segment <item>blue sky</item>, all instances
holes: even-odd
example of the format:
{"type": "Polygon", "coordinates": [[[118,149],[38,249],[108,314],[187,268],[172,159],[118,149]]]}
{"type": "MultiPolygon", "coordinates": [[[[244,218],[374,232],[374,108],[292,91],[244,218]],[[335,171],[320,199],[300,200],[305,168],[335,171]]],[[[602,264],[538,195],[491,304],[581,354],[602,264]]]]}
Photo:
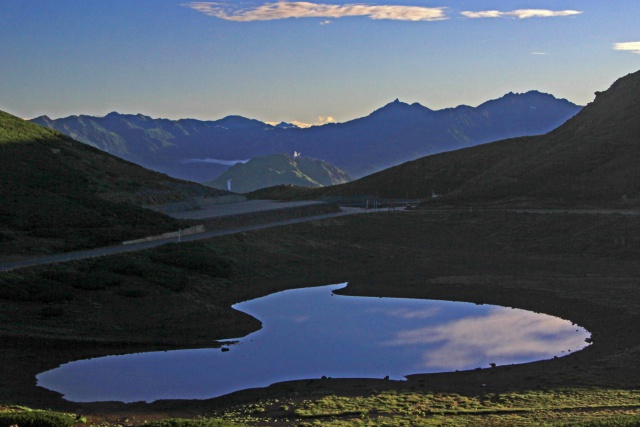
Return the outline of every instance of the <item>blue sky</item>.
{"type": "Polygon", "coordinates": [[[462,104],[473,105],[513,92],[541,90],[583,105],[593,100],[593,92],[606,89],[617,78],[640,69],[640,2],[636,0],[597,1],[581,0],[529,1],[511,0],[467,0],[273,1],[105,0],[1,0],[0,5],[0,109],[28,119],[45,113],[53,118],[76,114],[104,115],[112,111],[147,114],[154,117],[216,119],[232,114],[273,122],[321,123],[332,120],[344,121],[365,115],[396,98],[438,109],[462,104]]]}

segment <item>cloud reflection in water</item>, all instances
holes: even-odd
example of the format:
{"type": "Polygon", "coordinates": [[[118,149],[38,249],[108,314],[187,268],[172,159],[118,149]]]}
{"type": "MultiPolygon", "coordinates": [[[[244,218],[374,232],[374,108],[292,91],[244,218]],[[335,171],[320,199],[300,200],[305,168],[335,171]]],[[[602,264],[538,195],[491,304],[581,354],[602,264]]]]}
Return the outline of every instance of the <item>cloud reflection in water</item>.
{"type": "Polygon", "coordinates": [[[424,319],[431,318],[435,317],[441,312],[442,308],[438,306],[428,307],[419,309],[415,309],[404,307],[399,308],[390,310],[381,308],[370,309],[365,312],[373,314],[383,314],[391,317],[405,319],[424,319]]]}
{"type": "Polygon", "coordinates": [[[393,339],[382,344],[389,346],[412,346],[428,344],[439,344],[423,354],[423,367],[432,368],[450,368],[463,369],[480,360],[491,360],[498,364],[507,360],[511,363],[521,357],[530,357],[535,354],[544,357],[557,351],[563,345],[567,347],[567,351],[585,348],[585,332],[577,329],[565,320],[549,316],[544,316],[531,312],[500,307],[494,307],[485,316],[459,319],[443,324],[397,332],[393,339]]]}
{"type": "Polygon", "coordinates": [[[549,358],[571,349],[575,351],[585,346],[586,331],[564,320],[521,310],[446,301],[431,301],[411,299],[354,297],[331,294],[345,284],[285,291],[233,305],[237,309],[262,321],[262,329],[241,338],[231,338],[225,353],[217,349],[197,349],[112,356],[72,362],[38,375],[38,385],[64,394],[65,399],[75,401],[151,401],[159,399],[200,399],[218,396],[247,388],[264,387],[278,381],[327,377],[340,378],[388,378],[399,380],[410,374],[487,367],[490,363],[509,364],[549,358]]]}

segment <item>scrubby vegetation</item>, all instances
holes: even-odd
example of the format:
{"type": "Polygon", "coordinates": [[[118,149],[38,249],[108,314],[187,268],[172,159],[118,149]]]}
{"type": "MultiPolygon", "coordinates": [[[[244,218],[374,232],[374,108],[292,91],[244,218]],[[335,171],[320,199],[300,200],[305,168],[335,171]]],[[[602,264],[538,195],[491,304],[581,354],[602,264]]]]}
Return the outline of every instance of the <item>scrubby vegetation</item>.
{"type": "Polygon", "coordinates": [[[226,419],[261,425],[273,423],[301,426],[391,426],[512,426],[585,427],[640,426],[640,395],[637,391],[593,389],[563,389],[545,391],[527,391],[504,393],[487,393],[472,395],[456,393],[436,393],[408,391],[395,391],[375,392],[369,396],[346,397],[330,395],[311,400],[286,399],[282,400],[267,400],[238,407],[222,416],[226,419]]]}
{"type": "Polygon", "coordinates": [[[48,266],[34,269],[0,273],[0,307],[4,307],[7,313],[13,313],[11,322],[0,327],[0,332],[12,334],[37,335],[52,328],[67,330],[61,326],[70,321],[74,323],[73,332],[62,332],[71,339],[108,340],[130,339],[130,332],[137,329],[143,342],[162,340],[165,335],[170,337],[167,341],[176,341],[171,331],[177,328],[188,332],[195,325],[210,324],[203,330],[189,333],[179,340],[190,340],[196,335],[211,336],[211,328],[217,321],[230,322],[229,315],[231,302],[224,295],[237,264],[232,258],[218,255],[214,245],[203,243],[185,243],[164,246],[150,250],[48,266]],[[140,316],[155,324],[165,325],[163,331],[150,332],[144,322],[139,322],[140,316]],[[184,322],[174,322],[171,316],[179,316],[184,322]]]}
{"type": "Polygon", "coordinates": [[[4,405],[0,404],[0,427],[8,427],[12,426],[25,427],[72,427],[77,423],[81,422],[83,419],[72,414],[40,410],[33,410],[27,407],[10,405],[4,405]]]}
{"type": "Polygon", "coordinates": [[[174,418],[172,419],[167,419],[144,424],[149,427],[240,427],[241,425],[231,421],[208,418],[188,419],[174,418]]]}

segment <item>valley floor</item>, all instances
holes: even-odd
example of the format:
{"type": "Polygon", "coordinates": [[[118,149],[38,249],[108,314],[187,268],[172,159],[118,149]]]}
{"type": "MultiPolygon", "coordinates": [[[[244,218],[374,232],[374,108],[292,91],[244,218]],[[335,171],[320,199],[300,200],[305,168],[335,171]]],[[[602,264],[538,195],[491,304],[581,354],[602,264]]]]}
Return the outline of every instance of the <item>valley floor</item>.
{"type": "Polygon", "coordinates": [[[579,421],[582,414],[597,417],[640,413],[640,298],[640,217],[627,215],[589,215],[573,213],[453,212],[426,210],[349,216],[221,237],[128,255],[2,273],[3,284],[17,287],[47,279],[69,287],[65,299],[0,294],[0,383],[0,401],[87,414],[92,423],[139,424],[144,420],[168,417],[225,416],[266,425],[296,425],[315,422],[351,425],[375,425],[389,418],[416,425],[538,425],[542,422],[579,421]],[[64,401],[54,393],[35,387],[35,374],[75,359],[145,350],[212,346],[212,340],[244,335],[260,327],[256,320],[230,309],[230,304],[284,289],[349,282],[343,293],[355,295],[442,299],[509,306],[559,316],[583,326],[592,333],[593,346],[559,359],[455,373],[412,375],[406,381],[334,379],[287,382],[204,401],[168,401],[149,404],[76,404],[64,401]],[[210,254],[226,268],[200,270],[176,263],[177,253],[210,254]],[[179,289],[164,288],[160,278],[144,273],[156,269],[189,276],[179,289]],[[69,277],[91,280],[110,274],[115,280],[99,287],[69,285],[69,277]]]}

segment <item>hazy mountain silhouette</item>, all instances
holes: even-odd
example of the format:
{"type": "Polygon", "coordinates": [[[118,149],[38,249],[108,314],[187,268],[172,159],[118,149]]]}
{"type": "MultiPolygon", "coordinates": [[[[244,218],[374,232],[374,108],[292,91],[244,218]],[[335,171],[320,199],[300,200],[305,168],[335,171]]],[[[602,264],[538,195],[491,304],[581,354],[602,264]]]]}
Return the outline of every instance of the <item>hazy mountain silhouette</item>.
{"type": "Polygon", "coordinates": [[[226,171],[218,178],[204,184],[221,189],[227,189],[227,181],[231,180],[231,188],[232,192],[244,193],[253,191],[263,188],[278,185],[294,185],[308,187],[319,187],[339,184],[351,181],[351,177],[345,172],[323,161],[301,156],[293,157],[286,154],[274,154],[254,158],[245,163],[238,163],[226,171]]]}
{"type": "MultiPolygon", "coordinates": [[[[590,205],[627,206],[640,204],[640,110],[640,71],[619,79],[607,91],[596,93],[596,98],[577,115],[555,130],[542,136],[514,138],[470,148],[429,156],[391,168],[344,185],[304,193],[306,197],[364,194],[385,197],[406,197],[429,198],[433,192],[442,196],[440,201],[454,203],[508,202],[513,203],[545,203],[549,205],[590,205]]],[[[296,197],[289,188],[289,197],[296,197]]]]}
{"type": "Polygon", "coordinates": [[[223,160],[246,159],[269,154],[301,152],[306,156],[324,160],[357,177],[426,155],[471,146],[509,137],[542,134],[555,128],[577,113],[581,107],[551,95],[532,91],[522,94],[509,94],[476,107],[462,106],[435,111],[416,103],[410,105],[396,100],[375,111],[368,116],[342,123],[302,128],[282,123],[275,126],[238,116],[231,116],[215,121],[153,119],[147,116],[112,113],[104,117],[76,116],[53,120],[45,116],[33,119],[33,122],[58,130],[78,140],[144,166],[177,177],[201,182],[213,179],[225,170],[228,166],[194,162],[190,160],[209,158],[223,160]]]}

